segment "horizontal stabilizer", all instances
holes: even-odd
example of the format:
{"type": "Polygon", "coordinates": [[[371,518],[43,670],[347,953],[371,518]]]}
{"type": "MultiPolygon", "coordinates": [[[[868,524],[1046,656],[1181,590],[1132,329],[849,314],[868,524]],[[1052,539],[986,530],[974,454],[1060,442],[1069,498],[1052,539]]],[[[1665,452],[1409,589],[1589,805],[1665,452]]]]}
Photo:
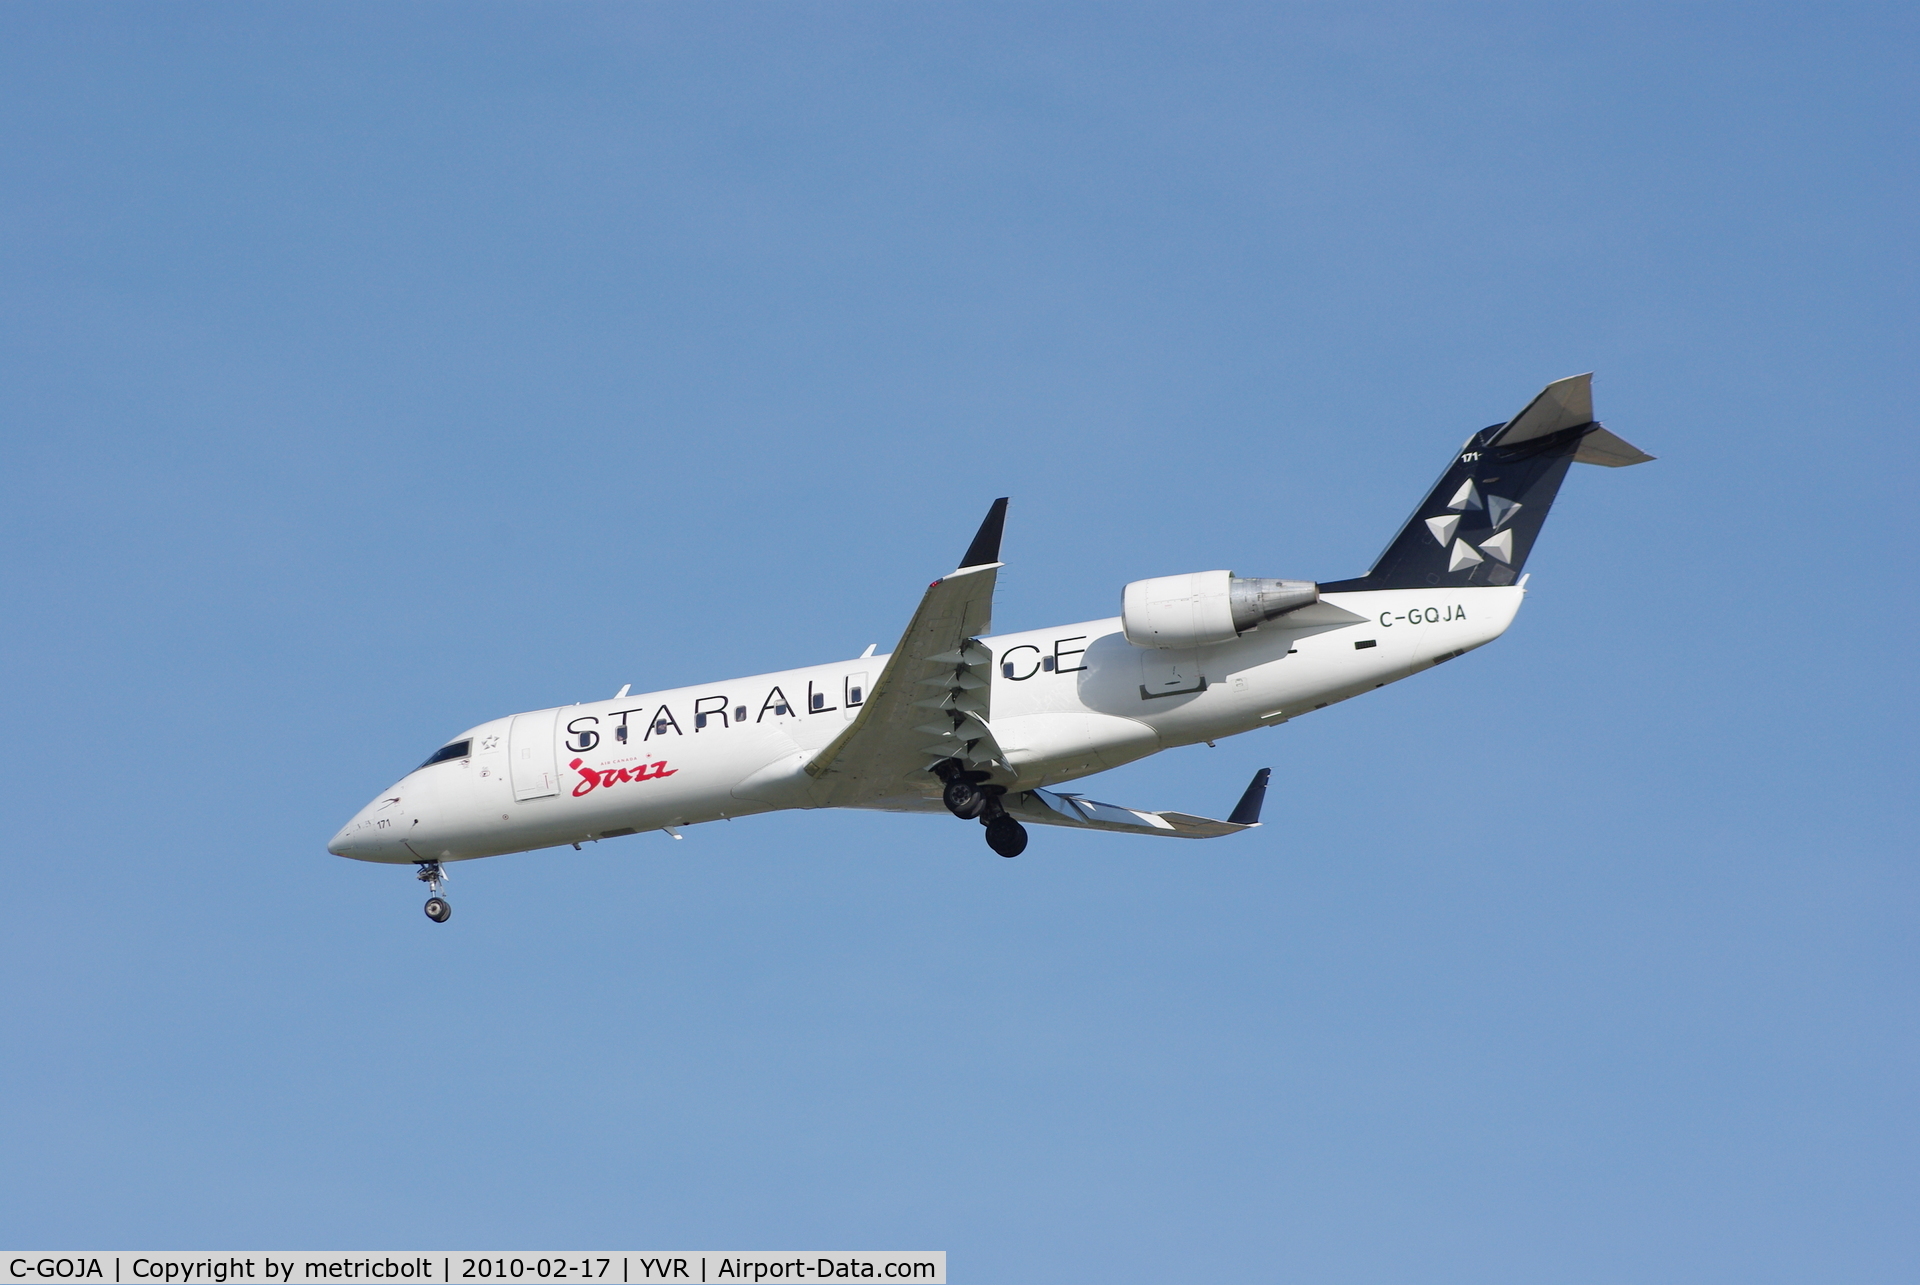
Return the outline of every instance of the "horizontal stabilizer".
{"type": "Polygon", "coordinates": [[[1656,458],[1631,445],[1603,427],[1597,426],[1583,437],[1573,458],[1575,462],[1611,467],[1623,467],[1652,461],[1656,458]]]}
{"type": "Polygon", "coordinates": [[[1594,421],[1590,372],[1559,380],[1547,386],[1490,444],[1508,448],[1570,429],[1593,425],[1580,440],[1573,461],[1610,467],[1621,467],[1652,461],[1654,457],[1627,443],[1594,421]]]}
{"type": "Polygon", "coordinates": [[[1591,386],[1592,374],[1588,372],[1556,381],[1546,386],[1492,443],[1509,447],[1594,421],[1591,386]]]}

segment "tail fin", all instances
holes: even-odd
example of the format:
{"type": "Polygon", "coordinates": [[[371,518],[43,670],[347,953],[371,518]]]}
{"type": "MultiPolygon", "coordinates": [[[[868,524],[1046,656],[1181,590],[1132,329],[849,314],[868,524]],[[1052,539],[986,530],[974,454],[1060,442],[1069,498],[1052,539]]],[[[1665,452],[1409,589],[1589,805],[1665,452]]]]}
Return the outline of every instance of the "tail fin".
{"type": "Polygon", "coordinates": [[[1513,420],[1484,429],[1468,439],[1424,501],[1364,577],[1320,585],[1321,592],[1511,584],[1520,574],[1571,462],[1620,467],[1653,459],[1593,421],[1590,373],[1552,382],[1513,420]]]}

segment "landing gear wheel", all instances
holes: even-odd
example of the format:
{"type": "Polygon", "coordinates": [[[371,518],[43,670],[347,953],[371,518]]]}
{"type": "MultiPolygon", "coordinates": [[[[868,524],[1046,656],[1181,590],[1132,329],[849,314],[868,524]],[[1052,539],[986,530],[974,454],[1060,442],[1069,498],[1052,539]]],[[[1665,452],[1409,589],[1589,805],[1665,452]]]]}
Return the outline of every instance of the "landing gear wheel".
{"type": "Polygon", "coordinates": [[[431,894],[424,907],[425,914],[436,923],[445,923],[451,917],[451,905],[439,894],[448,877],[442,865],[438,860],[419,861],[419,872],[416,877],[427,885],[431,894]]]}
{"type": "Polygon", "coordinates": [[[948,810],[961,819],[971,820],[979,816],[989,796],[974,783],[958,776],[947,781],[943,791],[943,801],[948,810]]]}
{"type": "Polygon", "coordinates": [[[1021,854],[1027,846],[1028,836],[1024,826],[1012,817],[1003,814],[994,818],[985,825],[985,836],[989,847],[1003,858],[1013,858],[1021,854]]]}

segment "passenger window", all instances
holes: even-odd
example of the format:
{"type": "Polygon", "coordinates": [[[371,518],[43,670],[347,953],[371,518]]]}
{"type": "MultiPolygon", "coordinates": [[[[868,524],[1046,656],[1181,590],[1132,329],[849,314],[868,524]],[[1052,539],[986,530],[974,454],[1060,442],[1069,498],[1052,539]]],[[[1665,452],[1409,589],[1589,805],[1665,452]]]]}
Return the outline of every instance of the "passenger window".
{"type": "Polygon", "coordinates": [[[446,745],[438,750],[420,766],[423,767],[450,760],[468,757],[470,752],[471,740],[463,740],[446,745]]]}

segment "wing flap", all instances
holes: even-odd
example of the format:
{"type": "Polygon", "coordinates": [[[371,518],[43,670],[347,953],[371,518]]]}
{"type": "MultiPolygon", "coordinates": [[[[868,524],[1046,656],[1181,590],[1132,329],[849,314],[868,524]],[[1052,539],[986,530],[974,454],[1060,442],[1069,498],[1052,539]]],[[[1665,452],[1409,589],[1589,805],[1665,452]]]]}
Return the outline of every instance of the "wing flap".
{"type": "Polygon", "coordinates": [[[1233,812],[1237,820],[1222,821],[1178,812],[1152,812],[1099,802],[1081,795],[1037,789],[1003,797],[1002,808],[1024,822],[1128,833],[1199,839],[1221,837],[1258,827],[1260,803],[1264,796],[1268,772],[1262,768],[1233,812]]]}

